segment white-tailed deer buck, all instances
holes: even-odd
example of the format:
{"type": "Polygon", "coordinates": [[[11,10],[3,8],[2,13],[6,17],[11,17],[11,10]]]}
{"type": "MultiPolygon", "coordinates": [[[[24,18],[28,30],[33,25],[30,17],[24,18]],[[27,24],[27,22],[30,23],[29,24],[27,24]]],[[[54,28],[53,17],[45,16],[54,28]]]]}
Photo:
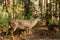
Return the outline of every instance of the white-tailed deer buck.
{"type": "Polygon", "coordinates": [[[36,25],[39,20],[40,22],[40,19],[35,17],[35,19],[33,20],[11,20],[9,23],[11,29],[12,27],[14,32],[17,28],[24,29],[28,29],[26,28],[30,29],[36,25]]]}

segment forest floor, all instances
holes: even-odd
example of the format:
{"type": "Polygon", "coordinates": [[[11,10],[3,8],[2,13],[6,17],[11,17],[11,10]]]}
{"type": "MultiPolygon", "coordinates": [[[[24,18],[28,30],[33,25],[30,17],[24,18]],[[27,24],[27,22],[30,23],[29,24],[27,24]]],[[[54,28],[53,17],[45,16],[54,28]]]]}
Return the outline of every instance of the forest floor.
{"type": "MultiPolygon", "coordinates": [[[[16,35],[12,35],[12,34],[6,35],[6,32],[2,32],[2,33],[0,32],[0,40],[52,40],[53,39],[53,40],[60,40],[60,32],[50,31],[49,30],[42,30],[42,29],[41,30],[34,30],[34,29],[31,29],[29,31],[25,31],[18,35],[18,32],[16,30],[17,34],[16,35]]],[[[2,30],[0,29],[1,32],[2,30]]],[[[4,30],[4,29],[3,29],[4,30]]]]}
{"type": "MultiPolygon", "coordinates": [[[[51,31],[47,30],[40,30],[30,29],[29,31],[25,31],[18,35],[18,32],[16,30],[17,34],[15,35],[11,35],[13,34],[5,35],[7,34],[3,32],[1,33],[0,34],[0,40],[52,40],[52,39],[56,40],[60,40],[60,32],[51,31]]],[[[0,31],[2,31],[1,29],[0,31]]],[[[4,29],[3,28],[3,30],[4,30],[4,29]]]]}

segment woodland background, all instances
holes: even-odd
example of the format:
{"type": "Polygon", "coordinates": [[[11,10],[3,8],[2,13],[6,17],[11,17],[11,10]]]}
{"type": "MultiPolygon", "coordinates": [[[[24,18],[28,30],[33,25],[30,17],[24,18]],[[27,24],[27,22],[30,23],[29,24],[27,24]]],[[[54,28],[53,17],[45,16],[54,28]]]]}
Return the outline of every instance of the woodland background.
{"type": "Polygon", "coordinates": [[[60,0],[0,0],[0,27],[8,27],[8,21],[12,19],[24,19],[22,20],[26,19],[31,20],[34,18],[32,15],[37,14],[38,14],[38,15],[41,20],[41,22],[46,22],[46,24],[47,26],[51,24],[55,25],[55,24],[59,26],[60,26],[60,0]]]}

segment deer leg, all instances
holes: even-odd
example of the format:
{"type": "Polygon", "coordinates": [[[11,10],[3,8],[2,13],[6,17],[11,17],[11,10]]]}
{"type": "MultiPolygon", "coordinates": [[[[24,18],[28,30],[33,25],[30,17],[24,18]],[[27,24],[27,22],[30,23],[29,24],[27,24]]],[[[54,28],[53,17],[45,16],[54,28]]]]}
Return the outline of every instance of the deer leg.
{"type": "Polygon", "coordinates": [[[15,27],[13,32],[18,28],[16,27],[15,27]]]}

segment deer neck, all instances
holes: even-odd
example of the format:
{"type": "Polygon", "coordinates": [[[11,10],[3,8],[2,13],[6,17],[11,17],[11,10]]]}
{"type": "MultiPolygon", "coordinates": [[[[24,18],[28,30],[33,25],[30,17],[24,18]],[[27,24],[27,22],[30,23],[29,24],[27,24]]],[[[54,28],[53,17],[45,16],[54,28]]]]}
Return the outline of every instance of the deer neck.
{"type": "Polygon", "coordinates": [[[32,21],[31,24],[30,28],[34,27],[37,23],[39,21],[36,19],[32,21]]]}

